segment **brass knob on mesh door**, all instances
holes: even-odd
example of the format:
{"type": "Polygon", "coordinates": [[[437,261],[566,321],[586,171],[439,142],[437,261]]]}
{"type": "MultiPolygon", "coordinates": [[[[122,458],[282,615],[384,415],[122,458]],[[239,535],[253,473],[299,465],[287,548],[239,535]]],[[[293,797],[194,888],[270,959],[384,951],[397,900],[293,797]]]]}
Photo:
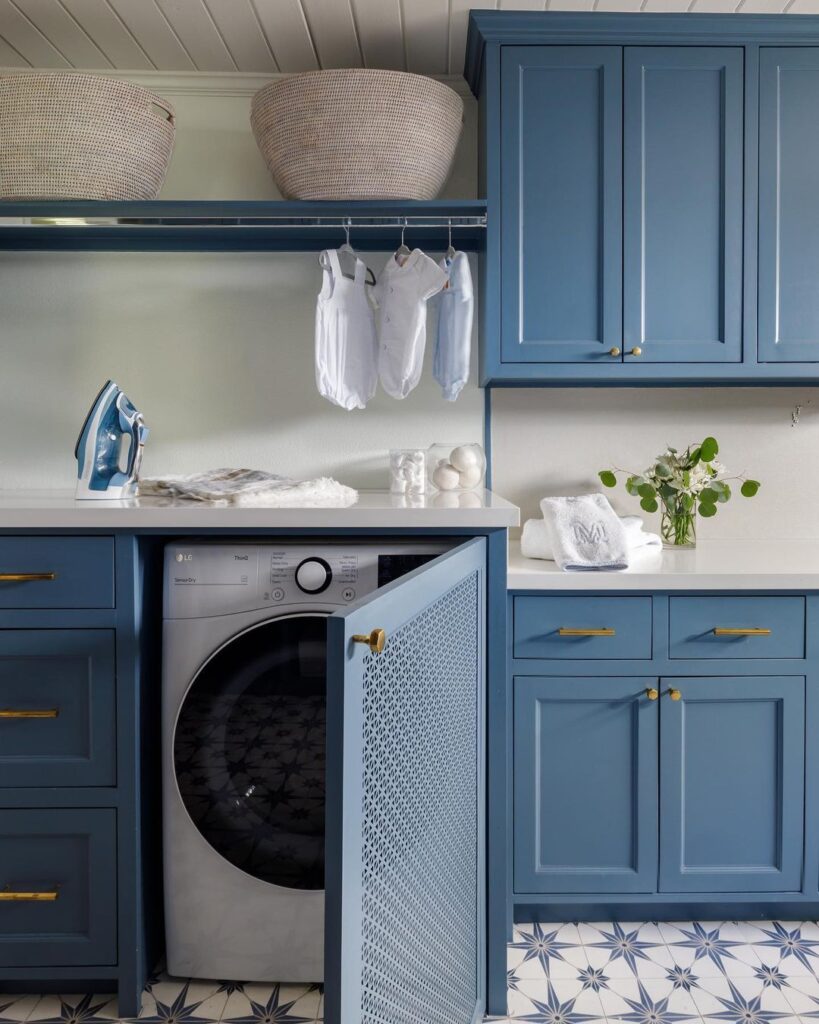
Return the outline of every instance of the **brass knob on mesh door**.
{"type": "Polygon", "coordinates": [[[642,355],[642,349],[638,346],[633,346],[629,353],[631,356],[638,357],[642,355]]]}
{"type": "Polygon", "coordinates": [[[672,701],[680,701],[682,696],[681,691],[678,689],[671,687],[666,691],[668,696],[670,697],[672,701]]]}
{"type": "Polygon", "coordinates": [[[375,628],[368,634],[356,634],[352,636],[353,642],[367,645],[371,653],[376,654],[380,654],[384,649],[386,641],[386,632],[381,628],[375,628]]]}
{"type": "Polygon", "coordinates": [[[655,701],[659,698],[659,693],[658,689],[652,687],[650,688],[646,688],[645,692],[645,696],[651,701],[655,701]]]}
{"type": "Polygon", "coordinates": [[[615,358],[619,357],[621,354],[621,348],[614,346],[609,351],[609,355],[615,358]]]}

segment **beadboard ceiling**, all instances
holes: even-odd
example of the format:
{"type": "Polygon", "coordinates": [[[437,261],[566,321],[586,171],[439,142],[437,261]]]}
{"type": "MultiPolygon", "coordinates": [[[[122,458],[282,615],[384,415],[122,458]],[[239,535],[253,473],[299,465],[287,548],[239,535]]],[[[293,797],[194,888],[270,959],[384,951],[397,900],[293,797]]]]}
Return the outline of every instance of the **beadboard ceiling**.
{"type": "Polygon", "coordinates": [[[319,68],[357,66],[394,68],[435,75],[461,74],[469,8],[493,9],[782,13],[819,13],[819,0],[0,0],[0,66],[19,67],[222,72],[291,73],[319,68]]]}

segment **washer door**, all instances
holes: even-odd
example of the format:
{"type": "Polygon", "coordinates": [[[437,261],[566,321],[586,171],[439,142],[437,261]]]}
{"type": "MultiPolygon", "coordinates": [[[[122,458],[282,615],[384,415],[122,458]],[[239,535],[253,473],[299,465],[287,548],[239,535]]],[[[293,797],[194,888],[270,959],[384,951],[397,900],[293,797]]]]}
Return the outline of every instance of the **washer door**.
{"type": "Polygon", "coordinates": [[[259,625],[230,640],[201,668],[188,690],[179,713],[174,738],[174,766],[180,794],[191,819],[207,842],[230,863],[258,879],[288,888],[316,890],[324,887],[325,811],[326,616],[313,614],[285,617],[259,625]]]}

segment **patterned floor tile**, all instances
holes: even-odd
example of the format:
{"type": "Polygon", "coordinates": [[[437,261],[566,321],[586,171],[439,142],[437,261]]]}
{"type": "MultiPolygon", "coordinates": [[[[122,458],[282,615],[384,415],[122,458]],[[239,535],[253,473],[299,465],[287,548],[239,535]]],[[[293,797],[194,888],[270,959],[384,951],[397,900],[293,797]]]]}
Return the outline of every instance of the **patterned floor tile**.
{"type": "Polygon", "coordinates": [[[696,989],[692,991],[692,997],[701,1015],[705,1018],[716,1018],[725,1021],[741,1021],[745,1024],[761,1024],[768,1021],[784,1021],[795,1016],[793,1009],[781,989],[763,984],[755,978],[703,978],[696,989]]]}
{"type": "Polygon", "coordinates": [[[660,923],[659,927],[674,963],[683,968],[689,968],[695,977],[717,977],[726,974],[736,977],[753,977],[761,962],[754,947],[748,943],[734,922],[680,922],[671,924],[660,923]]]}
{"type": "Polygon", "coordinates": [[[516,928],[513,941],[508,947],[507,967],[519,978],[576,978],[579,971],[589,967],[585,949],[579,942],[579,936],[576,926],[571,924],[536,924],[526,927],[516,928]]]}
{"type": "Polygon", "coordinates": [[[674,964],[657,926],[649,923],[616,923],[598,926],[596,938],[589,936],[584,947],[591,966],[595,968],[603,968],[610,978],[664,978],[667,972],[674,964]]]}
{"type": "Polygon", "coordinates": [[[591,1021],[604,1019],[604,1013],[599,992],[584,987],[579,980],[564,978],[545,978],[541,980],[528,979],[522,982],[517,990],[510,992],[508,1010],[512,1019],[544,1021],[548,1024],[587,1024],[591,1021]]]}
{"type": "Polygon", "coordinates": [[[699,1012],[688,990],[676,986],[668,979],[615,979],[600,995],[607,1019],[645,1024],[668,1024],[699,1019],[699,1012]]]}
{"type": "Polygon", "coordinates": [[[313,1024],[320,1016],[322,995],[320,987],[312,985],[273,985],[247,984],[229,994],[220,1019],[225,1022],[239,1022],[243,1024],[313,1024]]]}
{"type": "Polygon", "coordinates": [[[17,1022],[26,1021],[41,997],[38,995],[23,995],[15,993],[6,993],[0,992],[0,1021],[10,1021],[17,1022]]]}

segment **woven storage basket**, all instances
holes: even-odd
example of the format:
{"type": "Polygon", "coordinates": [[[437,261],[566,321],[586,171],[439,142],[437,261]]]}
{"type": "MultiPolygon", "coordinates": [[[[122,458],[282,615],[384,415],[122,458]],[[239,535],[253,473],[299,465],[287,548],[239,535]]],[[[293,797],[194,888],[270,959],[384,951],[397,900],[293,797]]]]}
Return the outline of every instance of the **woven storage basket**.
{"type": "Polygon", "coordinates": [[[456,92],[433,79],[408,73],[366,69],[340,69],[299,74],[268,84],[253,97],[251,119],[254,135],[280,191],[288,199],[430,199],[436,196],[447,179],[462,128],[463,102],[456,92]]]}
{"type": "Polygon", "coordinates": [[[115,200],[156,198],[163,183],[172,152],[175,132],[173,108],[164,100],[145,89],[122,81],[94,75],[58,73],[33,73],[0,77],[0,199],[86,199],[115,200]]]}

